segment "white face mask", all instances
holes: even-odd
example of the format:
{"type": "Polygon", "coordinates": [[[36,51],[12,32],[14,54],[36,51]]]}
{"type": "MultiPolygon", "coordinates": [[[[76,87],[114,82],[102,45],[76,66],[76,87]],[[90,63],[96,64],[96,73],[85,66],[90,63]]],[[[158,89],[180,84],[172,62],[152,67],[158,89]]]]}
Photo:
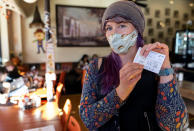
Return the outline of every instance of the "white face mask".
{"type": "Polygon", "coordinates": [[[137,35],[138,35],[136,30],[133,31],[133,32],[129,34],[124,36],[121,34],[114,34],[109,37],[108,40],[109,43],[114,52],[118,54],[123,54],[127,53],[128,49],[132,46],[134,46],[137,40],[137,35]]]}

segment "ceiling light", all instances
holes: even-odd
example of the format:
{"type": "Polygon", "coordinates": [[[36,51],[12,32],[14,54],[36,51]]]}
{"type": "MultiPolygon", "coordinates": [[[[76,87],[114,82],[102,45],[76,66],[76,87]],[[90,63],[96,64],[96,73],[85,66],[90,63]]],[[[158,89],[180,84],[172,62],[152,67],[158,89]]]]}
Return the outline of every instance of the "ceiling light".
{"type": "Polygon", "coordinates": [[[194,6],[194,4],[192,3],[190,3],[189,6],[192,7],[194,6]]]}
{"type": "Polygon", "coordinates": [[[33,3],[37,1],[38,0],[23,0],[24,2],[29,3],[33,3]]]}
{"type": "Polygon", "coordinates": [[[170,0],[169,4],[170,2],[170,4],[174,4],[174,1],[172,0],[170,0]]]}

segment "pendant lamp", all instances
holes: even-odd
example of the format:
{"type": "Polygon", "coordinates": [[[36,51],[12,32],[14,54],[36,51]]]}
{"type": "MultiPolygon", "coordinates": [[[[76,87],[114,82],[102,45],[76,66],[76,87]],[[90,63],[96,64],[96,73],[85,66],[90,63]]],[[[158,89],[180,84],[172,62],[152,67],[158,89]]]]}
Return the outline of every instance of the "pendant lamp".
{"type": "Polygon", "coordinates": [[[29,3],[33,3],[37,1],[38,0],[23,0],[24,2],[29,3]]]}

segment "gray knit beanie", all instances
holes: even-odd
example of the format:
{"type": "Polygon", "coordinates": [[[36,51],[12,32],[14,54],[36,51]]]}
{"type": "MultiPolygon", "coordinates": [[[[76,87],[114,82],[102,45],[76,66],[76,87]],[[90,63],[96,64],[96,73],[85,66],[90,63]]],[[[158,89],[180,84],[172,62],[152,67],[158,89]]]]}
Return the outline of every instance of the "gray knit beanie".
{"type": "Polygon", "coordinates": [[[134,2],[130,1],[120,1],[116,2],[112,4],[108,7],[107,8],[104,13],[102,19],[102,30],[106,29],[105,28],[106,20],[110,19],[114,17],[119,16],[127,20],[132,23],[141,35],[142,37],[143,35],[143,34],[145,26],[145,21],[144,16],[141,10],[134,2]]]}

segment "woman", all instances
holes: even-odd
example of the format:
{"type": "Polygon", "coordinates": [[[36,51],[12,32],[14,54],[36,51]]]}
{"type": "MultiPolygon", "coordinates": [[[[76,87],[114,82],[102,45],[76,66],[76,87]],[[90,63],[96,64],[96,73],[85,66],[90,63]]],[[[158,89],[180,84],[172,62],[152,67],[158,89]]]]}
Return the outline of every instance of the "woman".
{"type": "Polygon", "coordinates": [[[83,70],[88,68],[89,60],[89,56],[86,54],[84,54],[79,62],[79,66],[82,70],[83,68],[83,70]]]}
{"type": "Polygon", "coordinates": [[[7,78],[8,77],[7,81],[10,82],[11,82],[15,79],[16,79],[20,77],[20,73],[19,75],[18,70],[16,66],[14,66],[14,65],[11,61],[7,61],[9,62],[6,62],[5,66],[8,73],[8,74],[7,78]]]}
{"type": "Polygon", "coordinates": [[[1,67],[0,65],[0,94],[4,94],[5,90],[5,87],[3,85],[4,82],[6,82],[7,74],[7,69],[6,71],[5,67],[1,67]]]}
{"type": "Polygon", "coordinates": [[[143,46],[143,33],[145,25],[145,22],[143,14],[136,4],[130,1],[121,1],[111,4],[106,10],[102,19],[102,28],[105,32],[106,38],[107,38],[112,49],[112,51],[110,55],[104,58],[94,60],[90,64],[85,77],[84,88],[83,86],[80,108],[80,116],[87,128],[91,130],[103,130],[141,131],[178,130],[182,130],[186,125],[188,116],[185,105],[177,90],[177,86],[170,63],[168,46],[158,42],[146,45],[143,46]],[[142,47],[141,54],[142,56],[146,57],[151,50],[164,54],[166,56],[159,75],[143,69],[142,65],[133,62],[133,60],[139,47],[142,47]]]}

